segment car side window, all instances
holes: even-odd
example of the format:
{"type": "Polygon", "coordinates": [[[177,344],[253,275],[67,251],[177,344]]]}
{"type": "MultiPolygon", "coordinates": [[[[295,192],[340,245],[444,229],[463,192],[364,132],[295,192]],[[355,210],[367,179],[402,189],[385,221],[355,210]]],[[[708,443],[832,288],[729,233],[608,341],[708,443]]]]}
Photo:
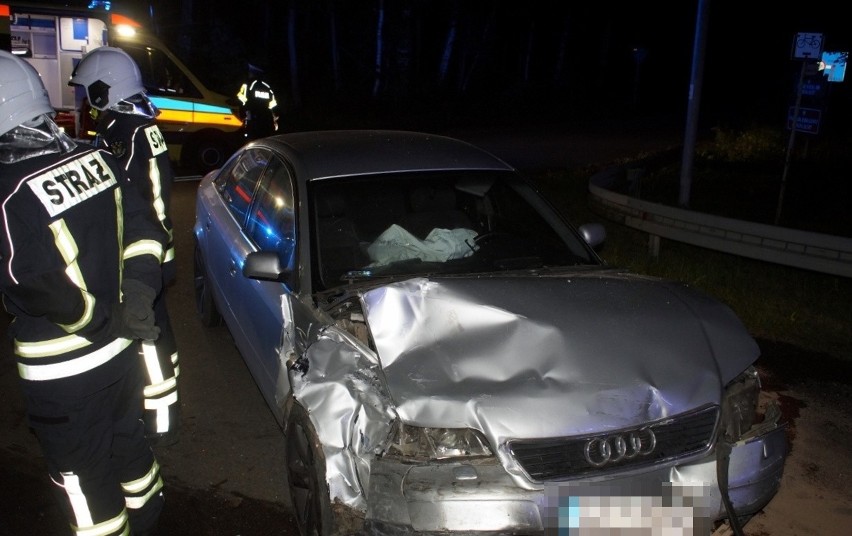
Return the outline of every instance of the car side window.
{"type": "Polygon", "coordinates": [[[245,151],[234,161],[228,164],[216,179],[218,189],[224,200],[226,205],[236,220],[241,226],[246,224],[246,218],[248,209],[255,191],[258,180],[266,167],[270,154],[268,150],[257,148],[252,148],[245,151]]]}
{"type": "Polygon", "coordinates": [[[246,233],[261,251],[274,251],[278,253],[281,264],[288,272],[285,282],[291,290],[295,282],[296,250],[296,222],[295,201],[291,176],[283,161],[274,156],[270,161],[260,181],[248,221],[246,227],[246,233]]]}

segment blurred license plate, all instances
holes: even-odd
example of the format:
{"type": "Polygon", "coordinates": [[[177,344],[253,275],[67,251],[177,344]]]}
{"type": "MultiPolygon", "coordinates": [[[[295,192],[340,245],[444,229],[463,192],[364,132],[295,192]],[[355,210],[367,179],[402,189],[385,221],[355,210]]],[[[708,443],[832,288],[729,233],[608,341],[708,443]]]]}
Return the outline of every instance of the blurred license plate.
{"type": "Polygon", "coordinates": [[[643,485],[641,490],[627,489],[622,485],[603,484],[589,485],[554,486],[548,490],[548,503],[545,514],[545,534],[549,536],[610,536],[614,534],[626,536],[683,536],[706,535],[711,532],[711,522],[708,516],[709,496],[704,485],[674,485],[670,483],[657,483],[650,489],[643,485]],[[638,490],[643,494],[634,494],[638,490]]]}

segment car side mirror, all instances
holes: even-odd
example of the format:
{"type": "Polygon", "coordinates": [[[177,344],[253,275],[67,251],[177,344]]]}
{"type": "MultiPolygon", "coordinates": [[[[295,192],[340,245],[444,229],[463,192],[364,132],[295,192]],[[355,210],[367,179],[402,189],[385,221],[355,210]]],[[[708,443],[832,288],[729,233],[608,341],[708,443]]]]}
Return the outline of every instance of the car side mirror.
{"type": "Polygon", "coordinates": [[[579,226],[578,230],[585,241],[594,249],[601,245],[606,240],[606,231],[604,226],[599,223],[590,223],[579,226]]]}
{"type": "Polygon", "coordinates": [[[276,281],[283,282],[287,269],[281,265],[279,256],[276,252],[266,251],[257,251],[248,254],[243,265],[242,273],[245,277],[257,279],[276,281]]]}

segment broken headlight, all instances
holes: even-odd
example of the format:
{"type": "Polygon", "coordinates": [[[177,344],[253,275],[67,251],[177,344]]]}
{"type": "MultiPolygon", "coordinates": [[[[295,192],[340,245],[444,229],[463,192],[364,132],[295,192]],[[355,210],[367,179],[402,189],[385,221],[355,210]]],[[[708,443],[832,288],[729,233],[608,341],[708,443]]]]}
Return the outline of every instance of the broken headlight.
{"type": "Polygon", "coordinates": [[[755,421],[761,385],[757,370],[752,365],[733,380],[726,386],[722,402],[721,425],[721,432],[723,437],[731,442],[737,441],[751,428],[755,421]]]}
{"type": "Polygon", "coordinates": [[[492,452],[482,434],[475,430],[468,428],[437,428],[413,426],[397,421],[390,436],[390,441],[387,451],[388,455],[398,456],[416,461],[438,460],[455,458],[492,456],[492,452]]]}

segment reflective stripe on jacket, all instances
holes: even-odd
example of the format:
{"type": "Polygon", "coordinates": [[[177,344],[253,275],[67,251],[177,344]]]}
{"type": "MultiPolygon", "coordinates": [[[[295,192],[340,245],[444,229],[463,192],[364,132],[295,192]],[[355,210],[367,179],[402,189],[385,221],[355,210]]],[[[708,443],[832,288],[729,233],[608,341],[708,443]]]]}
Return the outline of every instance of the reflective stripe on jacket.
{"type": "Polygon", "coordinates": [[[0,182],[0,260],[0,285],[6,310],[15,317],[9,328],[14,340],[18,369],[26,388],[43,383],[42,389],[63,390],[62,385],[49,381],[77,378],[75,390],[90,384],[92,389],[113,380],[118,366],[103,367],[132,342],[113,336],[111,323],[119,305],[122,278],[135,278],[158,291],[161,283],[160,264],[163,254],[164,235],[137,194],[124,187],[123,171],[109,152],[81,145],[68,154],[39,156],[0,166],[4,180],[0,182]]]}

